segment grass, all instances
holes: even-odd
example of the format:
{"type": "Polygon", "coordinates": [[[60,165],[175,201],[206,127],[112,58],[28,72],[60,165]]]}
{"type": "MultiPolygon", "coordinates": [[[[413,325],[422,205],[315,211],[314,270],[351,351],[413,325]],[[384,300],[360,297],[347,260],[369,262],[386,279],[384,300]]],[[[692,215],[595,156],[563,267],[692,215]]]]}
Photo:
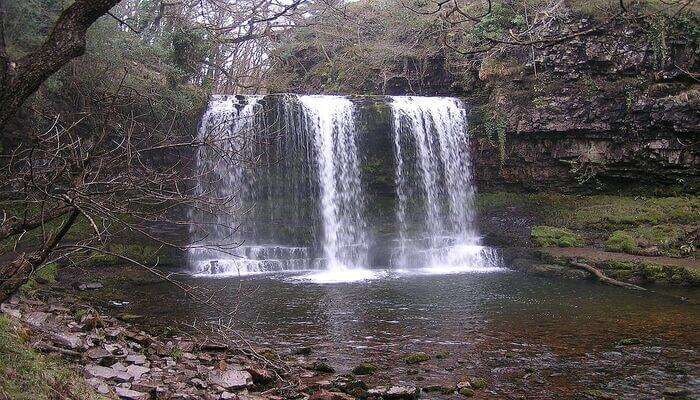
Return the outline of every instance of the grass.
{"type": "Polygon", "coordinates": [[[80,375],[68,367],[62,360],[37,353],[26,344],[26,333],[4,316],[0,316],[0,397],[14,400],[105,399],[105,397],[99,396],[85,381],[80,375]]]}

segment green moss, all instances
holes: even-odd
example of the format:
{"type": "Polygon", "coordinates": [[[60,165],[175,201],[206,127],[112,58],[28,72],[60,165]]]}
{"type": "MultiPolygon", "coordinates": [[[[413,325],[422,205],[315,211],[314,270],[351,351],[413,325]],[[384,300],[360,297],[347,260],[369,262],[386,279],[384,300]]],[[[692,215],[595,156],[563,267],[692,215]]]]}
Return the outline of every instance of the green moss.
{"type": "Polygon", "coordinates": [[[471,387],[478,390],[485,389],[487,386],[487,382],[485,379],[481,378],[475,378],[470,381],[471,387]]]}
{"type": "Polygon", "coordinates": [[[378,368],[375,364],[369,363],[363,363],[353,368],[352,373],[356,375],[371,375],[375,373],[378,369],[378,368]]]}
{"type": "Polygon", "coordinates": [[[423,362],[430,360],[430,356],[423,352],[418,352],[407,356],[403,358],[403,361],[407,364],[415,364],[423,362]]]}
{"type": "Polygon", "coordinates": [[[535,244],[541,247],[580,247],[586,244],[580,236],[565,228],[558,228],[546,226],[536,226],[532,228],[531,237],[535,244]]]}
{"type": "Polygon", "coordinates": [[[639,253],[639,248],[637,245],[636,239],[629,232],[623,231],[614,231],[610,236],[605,243],[605,250],[613,252],[620,252],[634,254],[639,253]]]}
{"type": "Polygon", "coordinates": [[[58,274],[59,265],[55,263],[50,263],[39,267],[30,277],[26,283],[20,287],[20,293],[31,296],[44,287],[51,285],[56,283],[57,274],[58,274]]]}
{"type": "Polygon", "coordinates": [[[44,356],[36,352],[27,345],[18,334],[19,328],[15,327],[6,317],[0,315],[0,395],[6,395],[8,399],[19,400],[32,400],[66,398],[79,399],[100,399],[104,398],[94,392],[80,375],[73,371],[59,359],[44,356]]]}

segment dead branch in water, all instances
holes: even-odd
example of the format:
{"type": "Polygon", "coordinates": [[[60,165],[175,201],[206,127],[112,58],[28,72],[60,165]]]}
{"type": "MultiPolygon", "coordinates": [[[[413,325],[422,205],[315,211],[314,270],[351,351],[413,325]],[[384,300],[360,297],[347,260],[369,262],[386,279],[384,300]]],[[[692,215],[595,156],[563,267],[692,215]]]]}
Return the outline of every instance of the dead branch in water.
{"type": "Polygon", "coordinates": [[[648,289],[635,285],[619,281],[612,278],[608,277],[604,274],[600,270],[589,265],[577,262],[571,261],[570,260],[569,264],[574,267],[578,269],[584,270],[597,278],[602,283],[614,286],[622,287],[627,289],[638,290],[646,291],[648,289]]]}

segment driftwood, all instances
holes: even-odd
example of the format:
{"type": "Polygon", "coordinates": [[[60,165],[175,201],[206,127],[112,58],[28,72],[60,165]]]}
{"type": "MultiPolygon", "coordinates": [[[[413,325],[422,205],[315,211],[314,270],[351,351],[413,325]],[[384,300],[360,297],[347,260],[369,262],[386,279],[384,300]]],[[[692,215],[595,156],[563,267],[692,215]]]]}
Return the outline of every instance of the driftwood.
{"type": "Polygon", "coordinates": [[[604,274],[598,269],[591,266],[590,265],[572,261],[569,262],[569,264],[574,267],[586,271],[597,278],[601,282],[605,284],[626,288],[626,289],[647,291],[647,289],[639,286],[624,282],[619,281],[609,277],[604,274]]]}

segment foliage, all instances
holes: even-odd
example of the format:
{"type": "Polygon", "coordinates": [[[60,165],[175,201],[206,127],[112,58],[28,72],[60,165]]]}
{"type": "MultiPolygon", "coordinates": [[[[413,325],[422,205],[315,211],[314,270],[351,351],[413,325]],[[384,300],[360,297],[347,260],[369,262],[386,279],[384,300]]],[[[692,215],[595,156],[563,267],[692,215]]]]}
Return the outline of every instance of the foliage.
{"type": "Polygon", "coordinates": [[[17,400],[34,400],[66,398],[87,399],[101,399],[79,374],[72,370],[59,359],[41,355],[29,347],[26,342],[26,332],[22,331],[20,327],[14,324],[5,316],[0,316],[0,397],[17,400]]]}
{"type": "Polygon", "coordinates": [[[580,247],[586,244],[580,236],[565,228],[558,228],[546,226],[534,226],[531,231],[531,238],[537,246],[544,247],[580,247]]]}

